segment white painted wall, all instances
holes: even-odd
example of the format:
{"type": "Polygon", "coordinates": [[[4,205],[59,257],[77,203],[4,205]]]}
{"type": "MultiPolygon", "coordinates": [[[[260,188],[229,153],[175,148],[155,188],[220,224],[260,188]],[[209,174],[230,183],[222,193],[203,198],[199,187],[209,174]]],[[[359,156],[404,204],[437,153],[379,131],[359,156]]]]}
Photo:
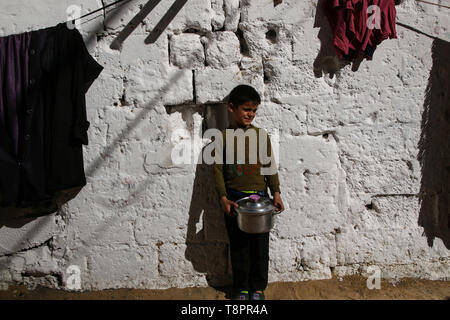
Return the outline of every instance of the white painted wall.
{"type": "MultiPolygon", "coordinates": [[[[262,94],[263,101],[254,124],[266,128],[279,143],[279,168],[282,196],[287,209],[277,220],[271,236],[270,281],[291,281],[327,278],[357,273],[367,275],[367,266],[380,266],[383,277],[418,277],[430,279],[448,279],[450,275],[448,214],[450,205],[448,167],[450,156],[448,111],[450,79],[449,13],[447,9],[407,0],[397,8],[398,22],[414,27],[424,34],[397,25],[398,39],[386,40],[376,49],[373,61],[363,61],[356,72],[347,64],[330,77],[326,56],[333,55],[328,24],[314,1],[285,0],[275,8],[272,0],[189,0],[168,24],[154,43],[145,41],[176,1],[161,0],[116,50],[110,48],[129,22],[143,9],[151,8],[146,0],[133,0],[118,9],[99,13],[95,19],[80,26],[90,52],[105,69],[87,94],[90,143],[84,149],[87,184],[76,198],[63,206],[58,213],[17,223],[0,222],[0,282],[64,287],[70,275],[66,269],[73,264],[79,267],[82,289],[183,287],[227,284],[231,281],[227,237],[209,169],[202,165],[174,165],[169,157],[173,147],[190,137],[178,133],[185,128],[190,134],[199,133],[204,118],[210,127],[224,123],[223,100],[233,87],[241,83],[251,84],[262,94]],[[276,30],[276,39],[266,39],[268,29],[276,30]],[[243,36],[246,46],[240,45],[239,34],[243,36]],[[442,39],[434,40],[425,34],[442,39]]],[[[0,0],[0,36],[52,26],[65,20],[68,5],[80,5],[84,14],[112,1],[0,0]]]]}

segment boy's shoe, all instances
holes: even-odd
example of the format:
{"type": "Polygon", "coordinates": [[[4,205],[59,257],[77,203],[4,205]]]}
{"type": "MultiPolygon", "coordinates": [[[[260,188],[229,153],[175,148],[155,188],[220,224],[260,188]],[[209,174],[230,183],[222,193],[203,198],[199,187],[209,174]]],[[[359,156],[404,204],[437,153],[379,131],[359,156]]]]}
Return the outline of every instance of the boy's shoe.
{"type": "Polygon", "coordinates": [[[240,291],[239,293],[235,293],[233,297],[233,300],[249,300],[249,295],[248,291],[240,291]]]}
{"type": "Polygon", "coordinates": [[[251,300],[265,300],[265,297],[264,292],[252,292],[250,299],[251,300]]]}

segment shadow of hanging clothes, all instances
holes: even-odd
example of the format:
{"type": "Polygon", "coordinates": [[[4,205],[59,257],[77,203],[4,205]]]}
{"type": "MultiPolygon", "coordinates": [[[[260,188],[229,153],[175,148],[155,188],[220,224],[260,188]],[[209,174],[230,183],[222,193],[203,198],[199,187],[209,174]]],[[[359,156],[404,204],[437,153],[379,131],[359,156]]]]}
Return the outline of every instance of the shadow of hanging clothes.
{"type": "Polygon", "coordinates": [[[142,8],[138,14],[130,21],[113,41],[110,46],[111,49],[120,50],[122,44],[128,37],[146,17],[156,6],[162,0],[151,0],[146,3],[142,8]]]}
{"type": "MultiPolygon", "coordinates": [[[[51,199],[45,202],[41,202],[33,206],[21,207],[0,207],[0,228],[4,226],[12,228],[19,228],[31,222],[40,217],[54,214],[59,215],[61,207],[68,202],[76,197],[83,187],[84,186],[72,187],[74,188],[60,190],[56,191],[51,199]]],[[[1,194],[0,196],[0,203],[1,201],[1,194]]]]}
{"type": "Polygon", "coordinates": [[[450,58],[450,43],[436,38],[432,45],[432,59],[433,63],[428,82],[424,104],[424,110],[422,115],[421,134],[419,142],[419,150],[418,159],[421,165],[422,173],[421,181],[420,198],[421,203],[418,224],[423,227],[429,246],[433,246],[434,237],[440,238],[448,249],[450,249],[450,58]]]}
{"type": "Polygon", "coordinates": [[[144,40],[145,44],[155,43],[159,37],[162,33],[176,16],[178,13],[183,7],[187,2],[189,0],[176,0],[171,6],[153,29],[146,39],[144,40]]]}
{"type": "Polygon", "coordinates": [[[274,7],[275,7],[280,4],[281,4],[283,0],[274,0],[274,7]]]}
{"type": "Polygon", "coordinates": [[[89,28],[83,32],[83,38],[87,47],[90,48],[96,45],[96,42],[99,36],[101,36],[105,30],[105,26],[114,19],[123,15],[134,6],[133,1],[129,0],[118,3],[112,7],[109,8],[107,12],[91,18],[87,20],[82,19],[81,25],[88,23],[92,23],[89,28]],[[95,20],[95,23],[90,22],[95,20]]]}
{"type": "Polygon", "coordinates": [[[8,208],[3,208],[0,217],[0,230],[4,226],[11,228],[20,228],[29,223],[42,216],[46,216],[57,211],[57,207],[55,210],[46,210],[40,207],[38,210],[31,208],[22,208],[6,207],[8,208]]]}

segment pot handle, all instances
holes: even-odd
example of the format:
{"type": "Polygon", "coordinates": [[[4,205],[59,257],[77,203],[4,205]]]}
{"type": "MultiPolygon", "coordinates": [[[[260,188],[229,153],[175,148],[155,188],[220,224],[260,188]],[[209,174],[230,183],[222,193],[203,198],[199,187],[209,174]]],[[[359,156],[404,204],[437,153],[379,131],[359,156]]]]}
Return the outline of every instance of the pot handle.
{"type": "Polygon", "coordinates": [[[281,210],[279,211],[275,211],[274,210],[273,215],[277,215],[283,212],[285,210],[281,210]]]}

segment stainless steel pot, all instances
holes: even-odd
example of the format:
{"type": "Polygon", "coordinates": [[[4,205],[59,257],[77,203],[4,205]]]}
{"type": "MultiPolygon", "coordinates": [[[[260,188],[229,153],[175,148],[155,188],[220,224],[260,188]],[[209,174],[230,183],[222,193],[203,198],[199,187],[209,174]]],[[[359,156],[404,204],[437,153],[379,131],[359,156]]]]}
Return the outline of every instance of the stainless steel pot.
{"type": "Polygon", "coordinates": [[[275,215],[280,213],[283,211],[275,211],[276,208],[268,197],[261,197],[258,195],[252,195],[236,201],[239,207],[234,209],[237,213],[237,220],[239,229],[248,233],[264,233],[269,232],[273,228],[275,215]]]}

